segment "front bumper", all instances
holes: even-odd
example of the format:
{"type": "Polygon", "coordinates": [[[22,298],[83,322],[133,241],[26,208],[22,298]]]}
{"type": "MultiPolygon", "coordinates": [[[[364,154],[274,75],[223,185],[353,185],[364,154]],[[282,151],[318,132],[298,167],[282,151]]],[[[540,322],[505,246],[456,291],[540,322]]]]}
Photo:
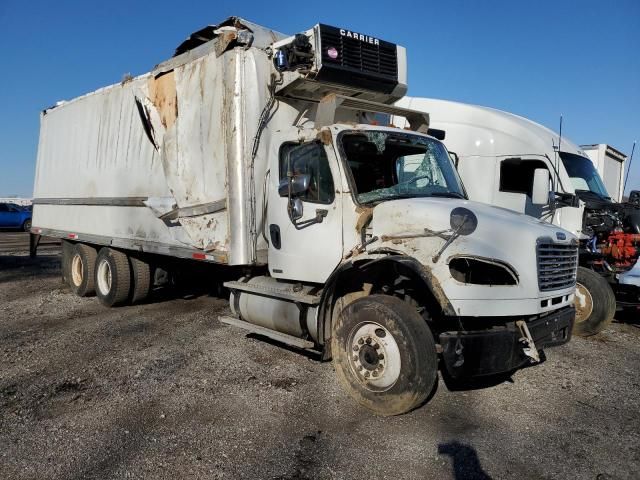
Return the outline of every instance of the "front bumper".
{"type": "MultiPolygon", "coordinates": [[[[450,376],[454,378],[472,377],[496,374],[515,370],[533,362],[531,356],[525,354],[526,342],[514,319],[501,326],[486,330],[470,331],[452,331],[441,333],[439,339],[442,349],[442,356],[445,367],[450,376]]],[[[564,344],[570,340],[576,311],[572,306],[561,309],[525,322],[538,352],[545,348],[564,344]]]]}

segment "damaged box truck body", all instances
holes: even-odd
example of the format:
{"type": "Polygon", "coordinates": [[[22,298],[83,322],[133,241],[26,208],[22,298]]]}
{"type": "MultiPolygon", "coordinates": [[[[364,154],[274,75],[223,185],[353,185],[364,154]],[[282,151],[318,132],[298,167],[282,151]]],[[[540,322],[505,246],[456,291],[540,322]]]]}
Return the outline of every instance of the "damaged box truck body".
{"type": "Polygon", "coordinates": [[[102,303],[112,306],[138,301],[148,295],[154,267],[172,258],[171,267],[181,269],[180,257],[242,268],[242,277],[228,283],[232,315],[220,320],[301,348],[319,350],[325,359],[333,359],[341,384],[358,402],[381,414],[400,414],[424,402],[435,385],[439,360],[453,378],[510,371],[540,360],[540,349],[568,342],[574,315],[573,300],[577,246],[573,235],[527,217],[469,201],[443,144],[429,134],[429,115],[391,105],[406,93],[406,57],[404,48],[368,35],[321,24],[291,38],[234,17],[221,24],[200,30],[179,46],[175,56],[149,73],[57,106],[43,113],[35,189],[34,232],[64,238],[63,274],[73,291],[82,296],[95,292],[102,303]],[[408,121],[409,129],[377,126],[379,114],[403,116],[408,121]],[[562,265],[549,261],[562,256],[562,265]]]}
{"type": "MultiPolygon", "coordinates": [[[[444,143],[457,160],[457,166],[471,199],[520,212],[564,228],[579,237],[580,249],[576,302],[577,311],[574,334],[593,335],[603,330],[613,319],[617,302],[620,307],[637,308],[640,304],[640,196],[636,191],[629,202],[619,203],[612,201],[601,177],[585,151],[568,139],[539,124],[520,116],[488,107],[428,98],[406,97],[397,102],[399,106],[430,112],[433,127],[438,129],[444,137],[444,143]],[[540,170],[549,172],[541,202],[534,202],[534,176],[540,170]]],[[[397,124],[402,125],[403,119],[399,118],[397,124]]]]}

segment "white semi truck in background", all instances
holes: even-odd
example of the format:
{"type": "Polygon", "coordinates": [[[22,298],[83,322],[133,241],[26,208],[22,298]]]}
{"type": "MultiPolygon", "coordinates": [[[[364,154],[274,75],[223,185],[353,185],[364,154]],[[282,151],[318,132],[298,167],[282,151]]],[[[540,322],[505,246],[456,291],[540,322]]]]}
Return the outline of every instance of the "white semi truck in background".
{"type": "Polygon", "coordinates": [[[74,293],[84,297],[94,293],[105,306],[117,306],[146,299],[154,281],[154,268],[182,271],[195,261],[217,264],[210,282],[235,274],[225,285],[230,291],[231,314],[222,321],[303,349],[314,349],[333,362],[342,386],[363,406],[384,415],[401,414],[423,403],[436,384],[438,364],[453,378],[508,372],[540,360],[540,350],[569,341],[575,312],[573,307],[578,250],[575,237],[559,228],[516,213],[469,201],[444,145],[429,135],[429,115],[391,105],[406,93],[406,53],[402,47],[365,34],[320,24],[298,35],[287,36],[236,17],[198,31],[178,47],[174,56],[150,72],[43,111],[34,192],[34,234],[64,239],[63,274],[74,293]],[[382,127],[371,121],[378,114],[400,115],[409,121],[409,129],[382,127]]]}
{"type": "MultiPolygon", "coordinates": [[[[580,239],[580,259],[576,295],[576,318],[574,333],[585,335],[597,334],[610,323],[614,316],[617,302],[620,307],[637,308],[640,303],[640,195],[633,191],[628,203],[617,203],[612,200],[592,160],[580,147],[543,126],[520,116],[486,107],[436,99],[404,97],[396,105],[430,112],[432,129],[436,129],[454,158],[470,199],[521,212],[571,231],[580,239]],[[542,192],[543,201],[535,201],[535,177],[546,172],[551,178],[550,188],[542,192]]],[[[405,120],[399,118],[394,122],[401,126],[405,120]]],[[[612,176],[621,179],[621,170],[612,176]]]]}

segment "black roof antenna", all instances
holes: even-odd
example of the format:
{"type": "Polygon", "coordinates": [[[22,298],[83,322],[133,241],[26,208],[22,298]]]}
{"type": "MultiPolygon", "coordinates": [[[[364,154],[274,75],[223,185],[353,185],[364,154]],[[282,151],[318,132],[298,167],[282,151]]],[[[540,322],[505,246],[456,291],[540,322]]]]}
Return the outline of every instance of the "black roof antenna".
{"type": "Polygon", "coordinates": [[[624,194],[628,178],[631,167],[632,162],[636,144],[636,141],[634,141],[632,148],[631,154],[629,158],[629,161],[625,178],[623,185],[623,196],[625,195],[624,194]]]}
{"type": "MultiPolygon", "coordinates": [[[[561,143],[562,137],[562,132],[563,116],[561,113],[560,117],[559,132],[558,146],[554,149],[556,153],[555,156],[555,165],[556,171],[558,170],[559,166],[559,160],[558,158],[560,154],[561,143]]],[[[559,177],[558,180],[559,182],[559,177]]]]}
{"type": "Polygon", "coordinates": [[[560,152],[562,136],[563,114],[560,115],[559,136],[558,151],[559,152],[560,152]]]}

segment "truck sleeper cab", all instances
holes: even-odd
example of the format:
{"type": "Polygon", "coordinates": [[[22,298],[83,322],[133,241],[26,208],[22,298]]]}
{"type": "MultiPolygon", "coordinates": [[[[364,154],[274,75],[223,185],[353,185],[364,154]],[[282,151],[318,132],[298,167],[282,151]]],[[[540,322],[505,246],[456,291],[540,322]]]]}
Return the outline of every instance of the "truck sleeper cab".
{"type": "MultiPolygon", "coordinates": [[[[339,381],[354,399],[376,413],[389,416],[406,412],[424,403],[436,383],[439,360],[452,377],[488,375],[539,362],[541,349],[568,342],[574,315],[573,300],[577,247],[571,234],[528,217],[470,201],[442,143],[429,135],[429,115],[389,105],[406,92],[406,66],[403,48],[367,35],[321,25],[290,38],[235,17],[220,25],[204,30],[179,47],[177,56],[156,68],[157,73],[92,95],[113,95],[130,88],[136,92],[134,106],[128,93],[119,99],[132,113],[127,138],[136,137],[146,155],[140,159],[118,163],[119,152],[111,152],[108,179],[128,169],[127,198],[141,198],[140,205],[116,205],[112,194],[88,200],[49,174],[53,162],[74,161],[74,155],[59,155],[60,142],[50,142],[47,136],[70,109],[60,106],[44,115],[36,182],[35,232],[65,237],[63,275],[78,295],[96,294],[104,305],[121,305],[146,297],[154,265],[171,259],[175,269],[181,269],[181,258],[201,260],[244,272],[224,285],[230,290],[231,315],[220,320],[304,349],[315,349],[334,362],[339,381]],[[380,112],[401,115],[410,122],[410,130],[374,125],[368,120],[380,112]],[[213,114],[224,135],[192,135],[213,114]],[[348,63],[352,50],[380,56],[374,65],[348,63]],[[212,92],[200,91],[199,74],[207,78],[212,92]],[[159,81],[167,98],[154,102],[159,81]],[[136,162],[147,165],[151,172],[134,172],[136,162]],[[103,213],[101,225],[90,223],[98,210],[103,213]],[[561,268],[549,258],[563,258],[561,268]],[[112,231],[98,230],[110,222],[112,231]],[[134,181],[143,174],[147,184],[134,181]],[[165,106],[177,103],[177,112],[165,106]]],[[[91,95],[71,102],[78,109],[94,100],[91,95]]]]}

